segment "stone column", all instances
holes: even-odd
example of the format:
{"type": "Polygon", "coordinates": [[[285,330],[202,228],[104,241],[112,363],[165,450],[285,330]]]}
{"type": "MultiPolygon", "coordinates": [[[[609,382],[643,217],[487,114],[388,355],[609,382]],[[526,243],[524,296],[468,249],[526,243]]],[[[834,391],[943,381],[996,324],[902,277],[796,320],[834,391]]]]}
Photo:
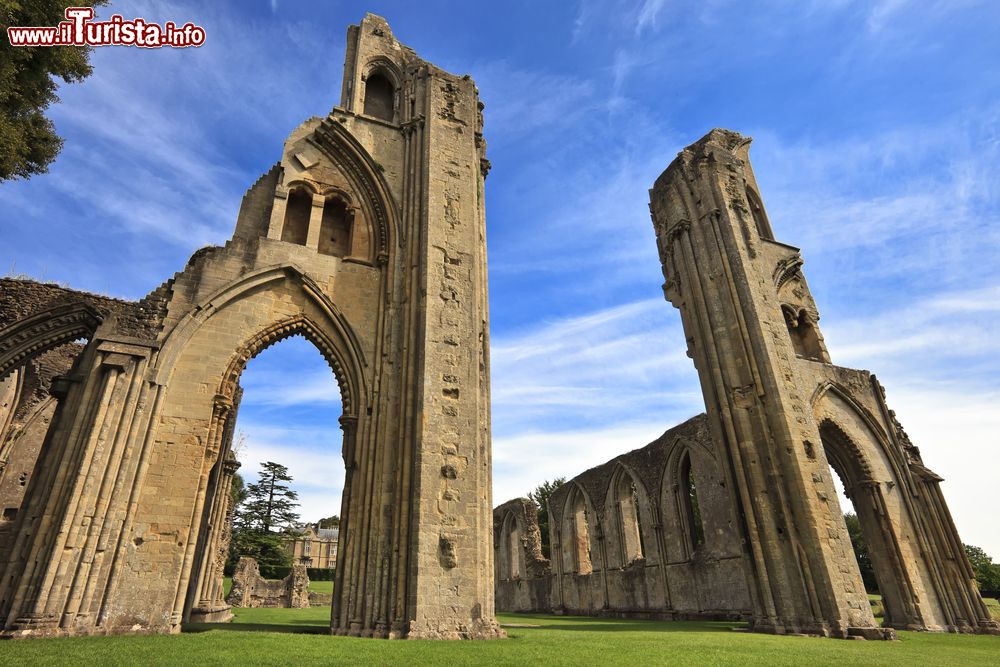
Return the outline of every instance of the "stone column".
{"type": "Polygon", "coordinates": [[[268,228],[267,238],[275,240],[281,240],[283,226],[286,212],[288,193],[286,189],[279,185],[276,188],[274,195],[274,202],[268,228]]]}
{"type": "Polygon", "coordinates": [[[202,572],[199,580],[196,603],[190,614],[189,621],[194,622],[226,622],[232,618],[231,607],[225,601],[223,594],[223,572],[231,540],[234,509],[232,501],[232,479],[241,465],[230,450],[219,463],[221,473],[215,490],[210,520],[207,529],[209,535],[201,564],[202,572]]]}
{"type": "Polygon", "coordinates": [[[313,250],[318,250],[325,204],[325,198],[323,195],[312,193],[310,216],[306,244],[307,247],[313,250]]]}
{"type": "Polygon", "coordinates": [[[666,283],[665,296],[680,310],[691,356],[696,364],[714,437],[746,544],[747,577],[754,604],[753,629],[766,632],[815,634],[842,637],[852,634],[875,637],[887,634],[875,624],[829,475],[810,404],[795,383],[794,354],[772,280],[774,267],[766,263],[761,248],[769,240],[762,238],[745,203],[748,184],[755,183],[748,161],[749,140],[726,130],[715,130],[684,151],[657,180],[651,192],[651,211],[666,283]]]}
{"type": "Polygon", "coordinates": [[[124,557],[124,544],[134,511],[133,496],[141,484],[148,452],[150,418],[158,406],[159,388],[143,378],[151,353],[151,347],[109,337],[92,343],[84,354],[76,376],[52,387],[53,395],[66,397],[43,453],[46,459],[36,492],[27,502],[27,519],[14,545],[2,581],[2,613],[6,616],[5,636],[77,634],[97,632],[124,557]]]}

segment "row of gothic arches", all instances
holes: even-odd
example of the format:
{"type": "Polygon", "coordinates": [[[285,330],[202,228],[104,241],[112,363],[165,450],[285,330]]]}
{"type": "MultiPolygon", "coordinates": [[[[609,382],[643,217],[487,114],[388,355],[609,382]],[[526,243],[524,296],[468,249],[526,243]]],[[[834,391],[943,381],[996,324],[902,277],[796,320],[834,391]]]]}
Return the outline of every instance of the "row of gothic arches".
{"type": "MultiPolygon", "coordinates": [[[[555,491],[549,501],[551,561],[532,559],[530,518],[513,500],[497,508],[497,597],[500,610],[523,611],[562,609],[580,613],[679,612],[706,615],[749,613],[750,602],[744,552],[735,523],[737,518],[706,430],[663,448],[662,440],[581,474],[555,491]]],[[[827,496],[831,521],[839,521],[843,512],[855,510],[874,571],[875,586],[883,599],[886,626],[908,629],[949,627],[942,610],[961,609],[960,596],[953,602],[940,582],[948,575],[934,561],[962,563],[960,549],[937,539],[950,520],[938,506],[938,478],[918,464],[906,445],[900,446],[878,417],[877,382],[862,371],[837,370],[849,382],[822,381],[811,401],[821,442],[803,442],[807,457],[828,461],[830,481],[839,477],[849,504],[827,496]]]]}
{"type": "MultiPolygon", "coordinates": [[[[584,485],[574,480],[568,483],[555,494],[550,502],[552,533],[549,537],[552,561],[557,571],[567,574],[588,575],[596,570],[627,568],[640,562],[657,563],[665,559],[660,553],[665,551],[668,562],[691,561],[706,543],[708,535],[702,513],[699,489],[718,478],[713,455],[701,445],[678,442],[670,456],[660,486],[660,492],[651,494],[639,476],[625,465],[616,464],[607,487],[603,503],[599,508],[584,485]],[[649,500],[658,496],[661,500],[654,504],[649,500]],[[659,532],[665,533],[666,540],[660,539],[659,532]]],[[[497,537],[498,579],[513,580],[525,576],[526,570],[524,543],[527,529],[514,511],[508,511],[501,520],[497,537]]],[[[714,509],[720,500],[717,494],[708,504],[714,509]]]]}

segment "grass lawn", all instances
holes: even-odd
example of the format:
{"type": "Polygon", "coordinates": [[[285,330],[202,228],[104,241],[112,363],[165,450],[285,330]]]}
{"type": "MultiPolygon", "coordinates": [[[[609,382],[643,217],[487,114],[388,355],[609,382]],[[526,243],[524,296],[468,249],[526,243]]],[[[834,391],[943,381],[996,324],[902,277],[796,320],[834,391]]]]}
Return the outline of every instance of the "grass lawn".
{"type": "Polygon", "coordinates": [[[934,665],[935,666],[1000,664],[1000,637],[901,632],[897,642],[831,640],[800,637],[779,637],[732,631],[734,623],[636,621],[538,615],[500,615],[501,622],[540,626],[508,628],[508,640],[484,642],[382,641],[328,636],[329,607],[296,610],[274,609],[239,609],[232,624],[190,626],[180,636],[103,637],[0,641],[0,665],[263,665],[348,664],[517,665],[708,665],[934,665]]]}

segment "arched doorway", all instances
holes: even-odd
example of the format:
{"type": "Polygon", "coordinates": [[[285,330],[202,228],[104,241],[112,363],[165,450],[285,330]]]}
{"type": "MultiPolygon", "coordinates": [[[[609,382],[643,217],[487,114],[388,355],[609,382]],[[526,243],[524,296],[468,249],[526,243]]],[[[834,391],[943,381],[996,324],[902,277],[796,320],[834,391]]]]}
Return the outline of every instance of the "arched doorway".
{"type": "Polygon", "coordinates": [[[819,429],[824,450],[833,474],[841,481],[844,492],[854,509],[867,550],[878,592],[881,596],[884,613],[883,625],[900,629],[923,629],[925,625],[919,598],[915,593],[913,572],[919,570],[917,563],[907,561],[907,554],[912,548],[897,532],[907,520],[901,507],[898,492],[892,493],[896,483],[878,461],[873,461],[872,452],[864,450],[832,417],[821,420],[819,429]]]}
{"type": "Polygon", "coordinates": [[[340,391],[335,377],[318,348],[299,334],[272,344],[248,361],[242,373],[223,441],[223,454],[213,471],[195,564],[202,571],[192,580],[187,615],[188,620],[224,621],[230,613],[223,594],[222,581],[226,567],[231,570],[240,556],[255,557],[265,576],[278,577],[274,569],[296,564],[314,568],[325,584],[315,584],[312,588],[324,588],[335,565],[338,544],[327,524],[339,520],[344,482],[340,391]],[[259,481],[261,466],[270,462],[286,468],[291,480],[287,485],[296,498],[278,498],[296,506],[267,508],[233,506],[232,488],[235,466],[240,465],[243,491],[259,481]]]}

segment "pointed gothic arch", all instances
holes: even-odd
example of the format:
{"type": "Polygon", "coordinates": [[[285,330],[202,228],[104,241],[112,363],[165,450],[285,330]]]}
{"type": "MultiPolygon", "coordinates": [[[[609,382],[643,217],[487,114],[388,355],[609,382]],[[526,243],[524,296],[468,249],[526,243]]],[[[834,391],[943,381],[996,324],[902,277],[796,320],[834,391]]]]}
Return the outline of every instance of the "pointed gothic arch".
{"type": "Polygon", "coordinates": [[[96,307],[83,301],[55,305],[37,312],[30,316],[10,323],[0,329],[0,380],[12,370],[22,365],[31,358],[72,341],[93,336],[105,317],[96,307]]]}

